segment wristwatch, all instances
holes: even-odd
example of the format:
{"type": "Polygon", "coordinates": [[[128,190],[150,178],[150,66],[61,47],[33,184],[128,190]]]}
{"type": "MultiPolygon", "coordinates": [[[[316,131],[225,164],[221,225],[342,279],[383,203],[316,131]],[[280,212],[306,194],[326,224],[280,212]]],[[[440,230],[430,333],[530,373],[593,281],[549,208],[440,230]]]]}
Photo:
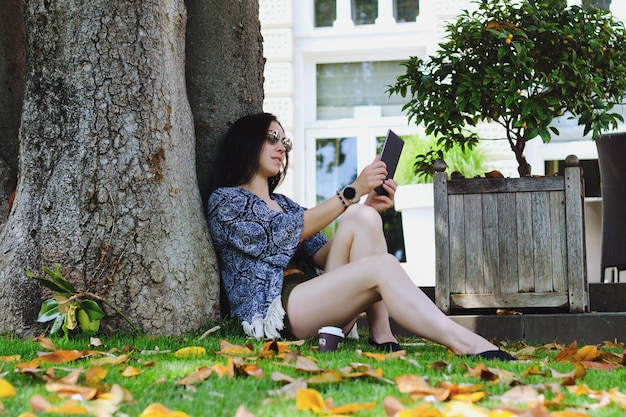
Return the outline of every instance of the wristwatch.
{"type": "Polygon", "coordinates": [[[354,204],[359,202],[360,198],[357,193],[356,189],[352,186],[350,185],[346,185],[341,191],[341,195],[345,200],[350,202],[354,204]]]}

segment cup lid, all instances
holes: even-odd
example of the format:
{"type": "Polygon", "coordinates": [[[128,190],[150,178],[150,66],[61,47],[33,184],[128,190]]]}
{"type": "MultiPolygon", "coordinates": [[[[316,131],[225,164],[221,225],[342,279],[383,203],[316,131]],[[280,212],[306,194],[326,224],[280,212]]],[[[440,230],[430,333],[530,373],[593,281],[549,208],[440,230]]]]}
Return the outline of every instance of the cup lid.
{"type": "Polygon", "coordinates": [[[321,328],[320,328],[318,332],[319,334],[323,333],[330,334],[344,338],[345,336],[341,328],[332,326],[325,326],[321,328]]]}

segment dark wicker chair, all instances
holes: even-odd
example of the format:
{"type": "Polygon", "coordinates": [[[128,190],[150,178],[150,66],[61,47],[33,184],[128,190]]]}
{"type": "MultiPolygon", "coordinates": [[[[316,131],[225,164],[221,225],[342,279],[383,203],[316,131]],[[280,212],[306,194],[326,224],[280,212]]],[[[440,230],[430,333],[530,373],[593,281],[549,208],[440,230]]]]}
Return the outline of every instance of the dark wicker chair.
{"type": "Polygon", "coordinates": [[[606,270],[610,268],[612,282],[619,282],[619,275],[620,271],[626,270],[626,144],[626,132],[602,134],[596,141],[599,161],[602,201],[602,237],[601,260],[601,281],[606,282],[606,270]]]}

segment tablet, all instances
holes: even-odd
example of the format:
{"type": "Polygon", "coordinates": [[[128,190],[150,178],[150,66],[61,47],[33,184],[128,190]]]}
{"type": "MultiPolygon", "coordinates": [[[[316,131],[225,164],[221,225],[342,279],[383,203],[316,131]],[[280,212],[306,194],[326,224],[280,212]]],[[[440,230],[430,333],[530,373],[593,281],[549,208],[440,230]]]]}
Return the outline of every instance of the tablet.
{"type": "MultiPolygon", "coordinates": [[[[381,153],[380,158],[383,162],[385,162],[388,174],[387,175],[387,179],[392,179],[394,176],[401,153],[405,142],[389,128],[381,153]]],[[[387,193],[382,186],[375,187],[375,190],[378,194],[387,195],[387,193]]]]}

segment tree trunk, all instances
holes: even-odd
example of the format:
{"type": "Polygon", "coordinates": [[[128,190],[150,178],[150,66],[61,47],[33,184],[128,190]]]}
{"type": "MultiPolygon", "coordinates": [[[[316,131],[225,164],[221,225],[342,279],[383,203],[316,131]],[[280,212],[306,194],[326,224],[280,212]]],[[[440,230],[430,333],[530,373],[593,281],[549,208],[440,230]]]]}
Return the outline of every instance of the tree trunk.
{"type": "MultiPolygon", "coordinates": [[[[0,302],[3,307],[0,330],[29,335],[38,330],[35,321],[42,297],[38,284],[24,275],[23,268],[39,271],[58,262],[64,275],[80,289],[93,291],[117,306],[147,333],[176,334],[192,331],[217,318],[218,270],[204,217],[196,179],[193,122],[185,89],[184,60],[185,10],[182,0],[153,1],[91,0],[23,0],[27,43],[26,84],[22,119],[19,181],[13,211],[0,235],[0,302]]],[[[111,312],[104,322],[116,327],[118,318],[111,312]]]]}
{"type": "Polygon", "coordinates": [[[20,0],[0,0],[0,61],[0,230],[8,215],[8,203],[11,195],[16,185],[18,166],[18,135],[22,102],[24,91],[24,76],[25,42],[20,0]]]}
{"type": "Polygon", "coordinates": [[[187,60],[186,69],[189,99],[194,116],[196,138],[197,172],[203,205],[206,206],[211,179],[211,168],[215,159],[214,152],[230,124],[243,115],[261,111],[263,104],[263,74],[264,62],[258,12],[258,1],[186,0],[189,17],[187,33],[187,60]]]}

